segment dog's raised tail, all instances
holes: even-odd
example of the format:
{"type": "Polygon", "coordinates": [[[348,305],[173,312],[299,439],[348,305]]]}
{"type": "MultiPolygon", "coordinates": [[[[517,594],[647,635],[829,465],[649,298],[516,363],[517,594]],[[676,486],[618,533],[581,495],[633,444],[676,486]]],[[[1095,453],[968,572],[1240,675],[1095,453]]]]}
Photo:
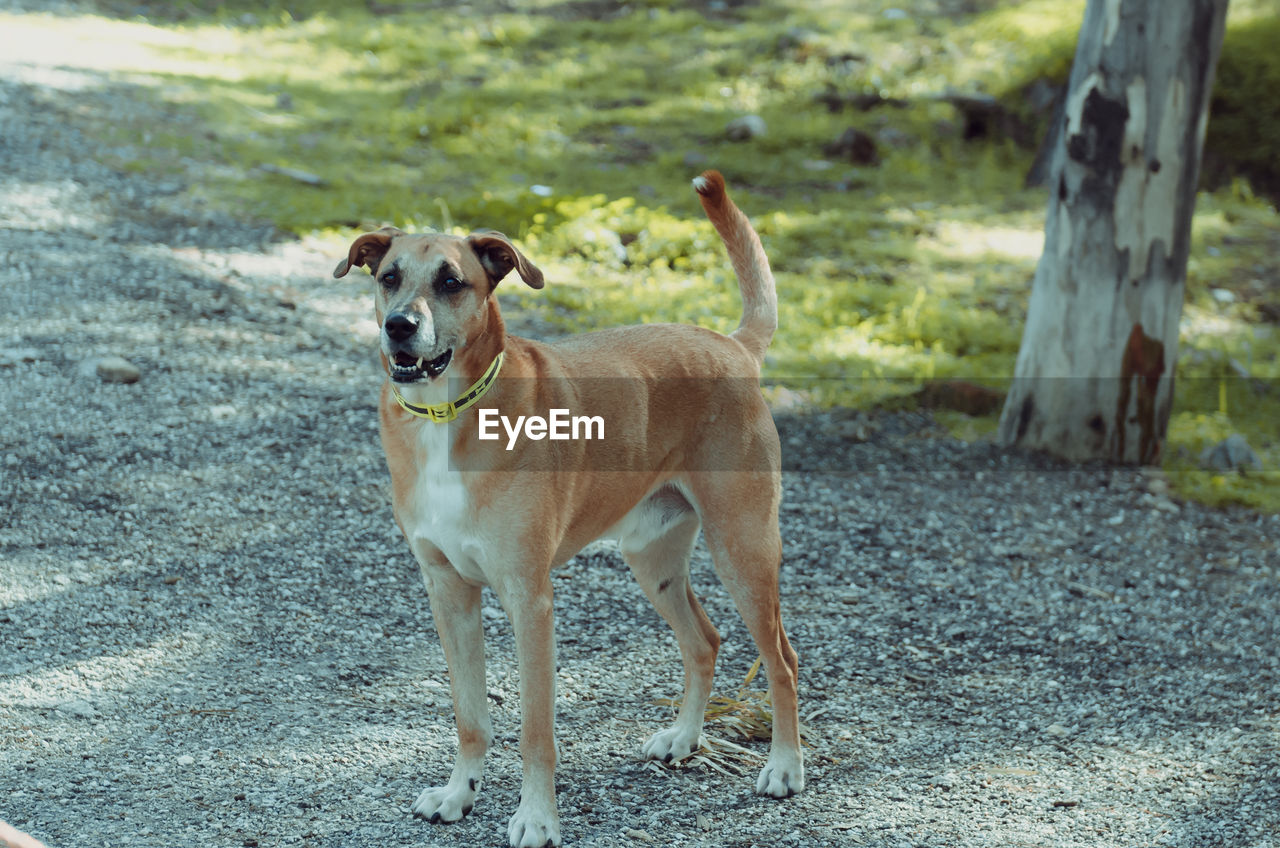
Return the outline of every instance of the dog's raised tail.
{"type": "Polygon", "coordinates": [[[724,178],[718,171],[708,170],[692,181],[705,212],[725,244],[734,270],[737,276],[743,301],[743,314],[739,327],[730,335],[744,345],[759,362],[763,362],[766,350],[777,327],[778,315],[776,286],[767,257],[756,232],[748,219],[727,195],[724,178]]]}

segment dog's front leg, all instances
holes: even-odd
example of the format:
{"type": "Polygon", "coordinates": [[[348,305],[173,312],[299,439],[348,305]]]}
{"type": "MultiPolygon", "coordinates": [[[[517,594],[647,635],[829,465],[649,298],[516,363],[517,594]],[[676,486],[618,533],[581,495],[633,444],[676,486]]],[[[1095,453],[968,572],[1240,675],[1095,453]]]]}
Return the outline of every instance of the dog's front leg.
{"type": "Polygon", "coordinates": [[[434,822],[455,822],[471,811],[482,777],[484,756],[493,736],[487,704],[480,588],[463,580],[438,550],[424,550],[418,555],[428,592],[432,614],[449,669],[458,741],[457,757],[448,784],[422,791],[412,808],[414,815],[434,822]]]}
{"type": "Polygon", "coordinates": [[[555,677],[554,620],[552,589],[548,567],[529,566],[527,570],[522,566],[512,579],[495,584],[494,588],[512,622],[517,652],[521,711],[521,735],[520,742],[523,771],[521,797],[518,809],[509,822],[508,834],[511,848],[542,848],[561,845],[554,781],[556,750],[554,731],[555,677]]]}

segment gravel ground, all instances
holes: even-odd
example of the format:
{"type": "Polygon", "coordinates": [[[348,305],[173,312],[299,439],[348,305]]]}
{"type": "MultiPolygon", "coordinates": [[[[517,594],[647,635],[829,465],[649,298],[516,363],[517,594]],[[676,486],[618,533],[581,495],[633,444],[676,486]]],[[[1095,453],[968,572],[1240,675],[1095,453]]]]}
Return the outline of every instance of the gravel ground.
{"type": "MultiPolygon", "coordinates": [[[[516,682],[509,626],[488,595],[489,685],[497,737],[479,804],[462,824],[434,827],[409,816],[417,791],[448,776],[454,741],[444,665],[416,568],[392,521],[373,405],[378,380],[366,286],[328,278],[334,255],[195,205],[180,180],[164,185],[95,165],[83,116],[145,116],[148,107],[128,88],[55,67],[0,61],[0,487],[0,817],[60,848],[76,846],[500,846],[518,791],[516,682]],[[98,359],[122,355],[142,374],[132,385],[102,380],[98,359]]],[[[656,700],[678,694],[677,646],[610,548],[575,558],[558,575],[560,810],[566,844],[721,846],[1270,846],[1280,844],[1280,664],[1276,650],[1280,587],[1279,520],[1172,501],[1158,473],[1060,467],[950,440],[922,416],[779,415],[788,461],[784,510],[784,615],[802,663],[802,711],[809,729],[808,791],[782,803],[752,795],[753,776],[639,763],[639,744],[670,715],[656,700]]],[[[754,658],[748,637],[700,549],[694,579],[725,639],[717,680],[721,692],[734,692],[754,658]]]]}

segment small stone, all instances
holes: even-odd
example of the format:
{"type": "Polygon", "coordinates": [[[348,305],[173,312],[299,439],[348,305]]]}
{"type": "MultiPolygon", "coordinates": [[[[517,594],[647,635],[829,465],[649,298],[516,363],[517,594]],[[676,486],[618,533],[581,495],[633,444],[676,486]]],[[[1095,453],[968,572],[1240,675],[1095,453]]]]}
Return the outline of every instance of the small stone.
{"type": "Polygon", "coordinates": [[[1233,434],[1221,442],[1206,449],[1201,455],[1199,460],[1201,465],[1210,469],[1222,471],[1233,470],[1262,470],[1262,461],[1241,434],[1233,434]]]}
{"type": "Polygon", "coordinates": [[[97,360],[94,367],[95,372],[104,382],[126,384],[138,382],[141,376],[141,371],[137,366],[122,357],[116,356],[107,356],[97,360]]]}
{"type": "Polygon", "coordinates": [[[629,838],[645,842],[654,842],[654,837],[645,831],[636,829],[628,829],[625,834],[629,838]]]}
{"type": "Polygon", "coordinates": [[[824,428],[827,433],[838,438],[860,443],[867,442],[871,437],[873,430],[872,424],[868,418],[859,416],[840,420],[824,428]]]}
{"type": "Polygon", "coordinates": [[[937,776],[931,779],[930,784],[935,787],[949,792],[957,784],[957,775],[953,772],[949,772],[942,775],[937,776]]]}
{"type": "Polygon", "coordinates": [[[95,717],[97,712],[93,705],[88,701],[76,699],[63,702],[57,705],[56,711],[64,715],[77,718],[88,719],[95,717]]]}
{"type": "Polygon", "coordinates": [[[762,117],[753,114],[737,118],[729,122],[725,128],[725,136],[732,141],[745,141],[764,136],[768,127],[762,117]]]}
{"type": "Polygon", "coordinates": [[[1050,724],[1045,730],[1045,733],[1054,737],[1061,738],[1069,735],[1069,730],[1064,726],[1058,723],[1050,724]]]}
{"type": "Polygon", "coordinates": [[[701,169],[705,168],[708,162],[708,158],[706,154],[698,151],[690,151],[684,155],[682,161],[685,167],[689,169],[701,169]]]}
{"type": "Polygon", "coordinates": [[[285,177],[291,180],[314,187],[324,187],[328,186],[328,181],[319,175],[300,169],[267,163],[257,166],[260,171],[285,177]]]}
{"type": "Polygon", "coordinates": [[[176,762],[178,766],[185,767],[189,767],[195,764],[195,758],[191,755],[185,754],[177,757],[176,762]]]}
{"type": "Polygon", "coordinates": [[[849,127],[835,140],[823,148],[825,154],[834,157],[838,157],[859,165],[873,165],[878,163],[879,157],[876,141],[871,135],[855,127],[849,127]]]}
{"type": "Polygon", "coordinates": [[[0,350],[0,367],[11,367],[23,363],[28,363],[38,361],[40,357],[40,352],[34,348],[13,348],[9,349],[0,350]]]}

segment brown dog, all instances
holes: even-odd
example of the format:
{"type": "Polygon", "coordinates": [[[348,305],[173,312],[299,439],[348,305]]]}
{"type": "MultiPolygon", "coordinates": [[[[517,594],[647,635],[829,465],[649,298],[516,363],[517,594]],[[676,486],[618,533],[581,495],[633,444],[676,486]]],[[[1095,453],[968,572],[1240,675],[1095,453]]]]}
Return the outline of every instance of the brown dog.
{"type": "Polygon", "coordinates": [[[458,756],[447,784],[423,791],[412,810],[430,821],[456,821],[472,809],[492,731],[487,711],[480,587],[490,585],[513,623],[520,683],[522,793],[507,833],[513,848],[561,844],[554,789],[555,668],[551,571],[598,537],[615,538],[642,589],[676,634],[685,670],[685,695],[675,723],[648,739],[643,754],[670,762],[697,750],[719,639],[688,583],[688,562],[700,525],[713,560],[763,658],[775,715],[771,753],[756,783],[757,793],[780,798],[801,791],[804,782],[797,709],[797,658],[782,628],[778,591],[780,478],[778,436],[758,385],[760,366],[778,320],[775,284],[762,245],[746,217],[728,198],[721,175],[710,171],[693,181],[705,211],[727,246],[745,302],[740,327],[728,336],[688,325],[657,325],[604,330],[549,345],[507,335],[493,291],[512,269],[532,288],[543,287],[543,274],[500,233],[407,235],[391,228],[358,237],[333,276],[367,265],[376,280],[382,359],[390,378],[381,388],[381,438],[392,477],[395,516],[420,565],[450,672],[458,736],[458,756]],[[495,415],[522,420],[590,409],[603,437],[554,440],[554,422],[494,435],[495,415]],[[527,443],[513,449],[522,431],[527,443]]]}

